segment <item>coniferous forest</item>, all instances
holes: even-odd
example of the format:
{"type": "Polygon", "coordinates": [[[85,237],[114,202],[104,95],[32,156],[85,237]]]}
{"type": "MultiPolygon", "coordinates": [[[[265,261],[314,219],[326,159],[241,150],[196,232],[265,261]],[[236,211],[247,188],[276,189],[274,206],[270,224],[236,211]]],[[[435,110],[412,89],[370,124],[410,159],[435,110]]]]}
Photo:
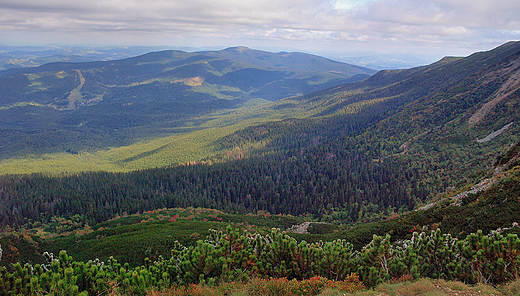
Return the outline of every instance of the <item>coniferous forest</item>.
{"type": "MultiPolygon", "coordinates": [[[[296,133],[300,136],[290,138],[285,136],[259,151],[242,159],[233,159],[224,162],[217,159],[211,165],[206,162],[125,173],[92,172],[69,176],[52,177],[41,175],[6,176],[1,178],[2,197],[6,202],[1,205],[2,225],[22,225],[30,221],[48,221],[54,216],[70,217],[79,214],[93,224],[102,222],[125,212],[131,214],[159,208],[190,207],[202,207],[218,209],[233,213],[257,212],[261,210],[276,214],[291,214],[296,216],[308,213],[317,216],[334,211],[343,212],[348,222],[357,222],[361,208],[370,208],[372,212],[386,211],[389,207],[397,209],[412,209],[418,201],[425,200],[427,191],[417,185],[418,173],[411,170],[402,170],[395,162],[377,163],[373,161],[374,155],[369,151],[358,148],[359,144],[348,134],[354,134],[358,131],[351,121],[339,117],[334,120],[310,124],[305,121],[294,120],[292,134],[296,133]],[[330,128],[332,124],[336,125],[330,131],[341,131],[345,134],[329,134],[318,129],[330,128]]],[[[260,133],[270,126],[260,126],[232,136],[238,147],[243,138],[260,133]]],[[[227,145],[233,145],[233,140],[229,140],[227,145]]],[[[281,136],[285,131],[276,130],[281,136]]]]}
{"type": "MultiPolygon", "coordinates": [[[[0,130],[5,135],[24,134],[23,141],[16,142],[38,155],[24,158],[3,145],[5,154],[18,157],[2,160],[1,166],[37,159],[47,167],[41,172],[29,174],[6,173],[0,176],[0,295],[216,295],[196,289],[226,289],[217,295],[233,295],[234,284],[241,285],[244,295],[318,295],[327,289],[342,293],[352,293],[386,283],[416,280],[420,278],[497,286],[518,282],[520,263],[520,134],[517,126],[520,88],[520,43],[509,43],[489,52],[477,53],[466,58],[447,58],[431,65],[405,70],[381,71],[367,79],[256,107],[238,108],[246,94],[264,92],[275,84],[276,75],[288,79],[297,73],[245,68],[242,72],[259,76],[252,82],[236,73],[226,72],[212,81],[225,81],[230,85],[204,85],[213,74],[234,64],[226,60],[168,52],[153,54],[113,63],[109,77],[113,84],[92,84],[97,70],[106,63],[81,64],[88,90],[103,92],[102,98],[85,100],[85,106],[59,101],[68,107],[21,102],[0,108],[0,112],[30,119],[0,130]],[[104,149],[149,132],[149,137],[170,132],[189,141],[181,146],[163,139],[140,142],[112,162],[122,169],[129,163],[152,161],[135,170],[83,170],[50,174],[49,152],[69,145],[41,134],[31,125],[47,111],[63,117],[48,119],[50,132],[80,138],[66,157],[92,157],[89,139],[119,134],[117,139],[105,139],[104,149]],[[187,122],[163,110],[152,116],[142,107],[157,99],[166,100],[172,94],[154,90],[183,88],[181,101],[196,92],[209,110],[186,114],[187,122]],[[88,120],[93,111],[120,104],[127,114],[105,118],[110,127],[88,120]],[[178,65],[183,77],[156,78],[153,64],[178,65]],[[197,148],[205,151],[198,158],[167,162],[169,155],[194,153],[197,148]],[[195,135],[203,130],[205,137],[195,149],[195,140],[178,135],[195,135]],[[221,99],[240,88],[240,95],[233,100],[221,99]],[[167,167],[152,162],[161,157],[166,159],[167,167]],[[213,96],[218,96],[219,107],[212,108],[213,96]],[[134,77],[134,66],[146,73],[134,77]],[[81,138],[79,131],[89,133],[93,138],[81,138]],[[191,77],[193,70],[202,76],[191,77]],[[161,131],[150,128],[157,124],[161,131]]],[[[0,84],[10,79],[44,81],[51,86],[53,79],[69,79],[61,70],[76,71],[73,64],[53,64],[0,77],[0,84]]]]}

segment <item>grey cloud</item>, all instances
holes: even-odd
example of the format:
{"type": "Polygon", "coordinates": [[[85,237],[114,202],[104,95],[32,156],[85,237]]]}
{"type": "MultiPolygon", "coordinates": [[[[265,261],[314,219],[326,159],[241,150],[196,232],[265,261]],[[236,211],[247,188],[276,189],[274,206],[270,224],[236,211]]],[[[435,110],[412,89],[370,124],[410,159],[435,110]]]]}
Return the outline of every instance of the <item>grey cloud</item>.
{"type": "Polygon", "coordinates": [[[192,0],[188,1],[174,0],[92,0],[86,1],[42,0],[2,0],[0,4],[0,31],[49,31],[69,33],[80,32],[84,34],[118,34],[119,39],[123,33],[128,35],[154,32],[163,36],[178,37],[195,36],[202,37],[207,36],[239,39],[243,36],[251,39],[268,40],[313,40],[317,43],[324,41],[368,43],[372,42],[425,43],[440,44],[447,41],[453,44],[474,43],[480,38],[487,40],[519,37],[520,18],[517,13],[520,9],[520,2],[509,0],[494,1],[488,0],[471,1],[465,0],[379,0],[367,1],[365,5],[359,5],[362,1],[348,9],[336,9],[331,1],[321,0],[192,0]]]}
{"type": "Polygon", "coordinates": [[[62,13],[77,11],[83,11],[85,12],[92,11],[92,8],[96,6],[88,1],[61,1],[51,0],[47,1],[29,0],[23,0],[19,1],[13,0],[4,0],[0,2],[0,10],[12,11],[10,13],[17,13],[32,12],[36,13],[55,12],[64,12],[62,13]]]}

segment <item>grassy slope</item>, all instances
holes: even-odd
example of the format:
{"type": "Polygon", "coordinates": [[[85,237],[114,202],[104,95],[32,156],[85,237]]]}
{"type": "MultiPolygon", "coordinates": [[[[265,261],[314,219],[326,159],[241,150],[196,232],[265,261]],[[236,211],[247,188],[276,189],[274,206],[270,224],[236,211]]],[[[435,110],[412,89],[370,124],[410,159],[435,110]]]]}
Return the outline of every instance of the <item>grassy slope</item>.
{"type": "Polygon", "coordinates": [[[143,264],[146,257],[154,259],[161,255],[166,258],[170,256],[170,252],[175,246],[175,240],[186,246],[194,244],[197,240],[202,239],[208,235],[210,229],[223,230],[229,225],[240,228],[246,231],[257,231],[262,232],[272,228],[286,229],[292,226],[303,222],[303,218],[284,215],[273,215],[263,212],[257,214],[239,215],[228,214],[217,210],[198,208],[184,208],[155,210],[134,215],[119,217],[90,227],[83,223],[80,218],[67,220],[61,218],[57,218],[47,225],[36,223],[23,231],[0,234],[0,244],[4,250],[1,265],[7,265],[12,262],[42,262],[42,253],[46,251],[58,254],[60,250],[65,250],[77,260],[87,261],[96,258],[107,260],[111,255],[122,262],[127,262],[134,266],[143,264]]]}
{"type": "Polygon", "coordinates": [[[23,158],[11,158],[0,162],[0,174],[18,174],[42,172],[51,174],[70,173],[85,171],[99,171],[122,172],[140,169],[158,167],[179,163],[193,162],[210,156],[217,152],[212,145],[216,140],[233,132],[244,126],[238,124],[233,126],[218,128],[211,128],[178,134],[153,140],[140,142],[127,146],[111,148],[107,150],[100,150],[92,152],[85,152],[80,154],[60,153],[55,153],[23,158]]]}
{"type": "Polygon", "coordinates": [[[139,142],[130,145],[76,154],[72,154],[63,152],[29,156],[24,158],[16,157],[0,161],[0,174],[47,173],[54,174],[79,172],[84,171],[99,171],[124,172],[133,170],[167,166],[172,164],[192,162],[207,158],[221,152],[214,145],[218,140],[238,130],[254,125],[291,118],[306,118],[324,116],[333,116],[337,114],[355,114],[373,105],[385,100],[385,98],[368,99],[360,102],[354,99],[358,91],[332,89],[299,98],[291,98],[258,106],[246,106],[236,109],[215,112],[211,114],[193,118],[180,127],[170,131],[182,130],[172,135],[139,142]],[[330,108],[334,108],[338,104],[342,104],[330,114],[326,114],[330,108]],[[345,104],[345,98],[351,98],[350,104],[345,104]]]}

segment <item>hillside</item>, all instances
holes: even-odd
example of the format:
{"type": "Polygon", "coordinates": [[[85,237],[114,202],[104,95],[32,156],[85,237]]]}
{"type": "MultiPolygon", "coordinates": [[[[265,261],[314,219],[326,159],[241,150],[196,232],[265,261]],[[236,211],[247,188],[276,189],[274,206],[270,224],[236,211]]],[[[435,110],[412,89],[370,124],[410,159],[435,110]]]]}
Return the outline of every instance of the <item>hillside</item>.
{"type": "MultiPolygon", "coordinates": [[[[345,148],[351,143],[374,163],[384,166],[396,166],[415,172],[421,179],[420,185],[432,196],[449,188],[471,182],[492,167],[494,158],[520,140],[518,124],[519,118],[519,65],[520,43],[510,42],[489,52],[480,52],[465,58],[446,58],[432,65],[406,70],[382,71],[361,82],[343,85],[295,99],[287,99],[275,103],[274,109],[290,114],[297,110],[306,112],[310,118],[343,118],[350,127],[359,128],[356,134],[342,138],[345,148]],[[358,120],[364,121],[364,127],[357,127],[358,120]]],[[[295,133],[301,136],[296,139],[290,133],[292,122],[263,125],[267,133],[252,138],[251,130],[261,130],[262,126],[240,131],[226,138],[222,143],[232,143],[228,148],[241,144],[245,145],[272,140],[265,149],[255,153],[284,146],[301,147],[303,141],[310,141],[311,136],[326,138],[329,133],[347,134],[345,129],[334,130],[333,125],[328,126],[332,131],[309,128],[307,137],[301,137],[302,130],[295,133]]]]}
{"type": "MultiPolygon", "coordinates": [[[[382,71],[362,81],[337,86],[302,96],[287,98],[263,105],[218,112],[203,118],[196,132],[185,130],[178,138],[164,137],[140,143],[140,153],[134,145],[130,152],[117,160],[118,165],[147,163],[149,168],[122,172],[93,171],[64,174],[14,174],[0,176],[1,243],[9,260],[43,261],[38,251],[65,249],[84,261],[96,254],[103,259],[114,255],[127,264],[106,258],[110,272],[95,273],[99,261],[75,262],[62,251],[53,269],[82,279],[81,291],[106,291],[105,282],[115,280],[122,291],[145,293],[147,287],[169,288],[174,284],[227,282],[254,276],[301,280],[317,276],[336,281],[348,281],[353,272],[368,288],[389,280],[416,279],[421,277],[498,285],[517,278],[520,246],[518,222],[520,190],[518,108],[520,96],[520,42],[510,42],[491,51],[476,53],[466,58],[445,58],[431,65],[405,70],[382,71]],[[183,145],[188,153],[198,153],[195,160],[152,168],[153,160],[164,159],[172,164],[171,151],[183,145]],[[294,226],[305,222],[309,233],[289,233],[294,226]],[[268,229],[274,226],[288,231],[268,229]],[[89,281],[95,275],[100,281],[89,281]]],[[[8,288],[16,285],[15,276],[0,278],[8,288]]],[[[24,274],[30,266],[14,265],[15,273],[24,274]]],[[[26,159],[13,159],[10,164],[18,168],[26,159]]],[[[47,281],[34,278],[34,283],[45,285],[47,281]]],[[[43,157],[40,164],[51,168],[43,157]]],[[[79,89],[87,84],[80,79],[79,89]]],[[[49,276],[41,269],[42,278],[49,276]]]]}
{"type": "Polygon", "coordinates": [[[156,52],[128,59],[102,62],[68,63],[52,63],[33,68],[13,69],[0,72],[0,133],[5,140],[0,148],[0,158],[55,153],[75,154],[131,144],[136,142],[198,129],[217,112],[228,112],[242,106],[253,106],[265,102],[308,93],[335,85],[366,78],[375,71],[328,60],[320,57],[303,54],[277,54],[240,48],[214,52],[189,53],[180,51],[170,51],[156,52]]]}
{"type": "Polygon", "coordinates": [[[503,235],[512,234],[520,234],[518,223],[520,216],[520,172],[520,162],[519,143],[500,155],[492,168],[487,171],[485,175],[462,187],[455,188],[437,196],[434,201],[407,213],[395,213],[383,221],[364,223],[342,230],[337,227],[316,224],[309,229],[310,234],[296,237],[310,241],[329,240],[345,238],[359,248],[371,240],[373,234],[380,235],[391,234],[394,240],[409,239],[413,231],[433,230],[438,229],[453,236],[461,239],[472,233],[481,231],[486,235],[497,231],[503,235]]]}
{"type": "MultiPolygon", "coordinates": [[[[346,222],[366,222],[379,219],[389,214],[410,210],[438,194],[452,188],[472,183],[486,173],[497,155],[519,140],[518,129],[514,123],[517,119],[518,87],[516,77],[520,43],[510,43],[489,52],[477,53],[466,58],[448,58],[428,66],[401,71],[383,71],[362,82],[343,85],[305,96],[281,100],[261,107],[237,110],[234,114],[214,117],[206,123],[219,122],[241,122],[226,128],[225,134],[220,128],[212,130],[205,145],[215,153],[198,161],[168,167],[115,174],[95,172],[69,176],[6,176],[1,179],[4,212],[13,214],[4,216],[3,224],[25,224],[29,219],[47,221],[53,216],[82,214],[93,223],[101,222],[125,211],[129,213],[166,207],[209,207],[236,213],[263,211],[296,215],[311,214],[318,218],[329,218],[346,222]],[[476,112],[483,109],[489,110],[476,125],[469,121],[476,112]],[[480,140],[507,125],[499,135],[488,141],[480,140]],[[254,118],[268,122],[244,127],[254,118]],[[90,203],[88,211],[83,210],[90,203]]],[[[154,165],[152,160],[162,157],[168,160],[168,152],[178,147],[168,142],[162,146],[123,159],[122,163],[142,162],[154,165]]]]}
{"type": "Polygon", "coordinates": [[[518,264],[520,241],[517,235],[520,231],[515,219],[520,217],[519,196],[519,144],[499,157],[494,171],[495,176],[486,181],[491,185],[475,193],[465,192],[449,195],[432,206],[381,222],[348,227],[316,222],[310,234],[297,236],[299,240],[275,229],[265,229],[276,225],[285,229],[290,225],[301,222],[302,218],[278,215],[274,216],[264,212],[254,215],[239,216],[208,209],[163,209],[112,219],[91,228],[77,216],[69,220],[57,218],[48,224],[33,224],[34,228],[0,237],[0,241],[6,250],[2,263],[19,260],[37,262],[43,264],[15,264],[11,270],[0,266],[0,291],[26,291],[35,286],[42,290],[67,289],[62,286],[50,287],[48,283],[58,281],[63,271],[81,280],[69,282],[72,288],[94,294],[107,289],[107,282],[117,282],[117,288],[111,288],[123,295],[146,294],[147,289],[159,289],[177,296],[181,287],[199,288],[194,284],[215,289],[203,295],[212,295],[224,287],[229,291],[229,283],[257,283],[269,277],[260,295],[279,295],[282,290],[289,295],[316,295],[326,287],[356,291],[364,287],[374,288],[379,293],[425,295],[435,292],[450,295],[483,295],[488,292],[492,295],[517,295],[519,281],[514,282],[518,264]],[[42,249],[48,251],[68,250],[54,255],[36,256],[42,249]],[[31,281],[14,281],[24,277],[32,268],[31,281]],[[58,274],[49,280],[45,278],[47,273],[58,274]],[[142,274],[144,281],[131,280],[142,274]],[[417,278],[433,279],[434,284],[417,278]],[[43,232],[47,237],[46,242],[41,239],[43,232]],[[465,284],[478,284],[470,288],[465,284]],[[447,283],[456,280],[460,283],[447,283]],[[86,261],[94,257],[99,259],[86,261]]]}
{"type": "MultiPolygon", "coordinates": [[[[98,170],[113,171],[127,171],[196,161],[216,155],[224,149],[233,148],[223,138],[235,132],[233,143],[245,143],[250,140],[238,140],[242,129],[264,123],[294,118],[306,119],[312,126],[313,118],[343,117],[348,118],[364,118],[372,125],[359,140],[376,149],[368,149],[374,160],[408,159],[408,166],[417,166],[416,162],[430,161],[420,165],[422,174],[441,174],[427,177],[430,186],[445,188],[451,184],[446,183],[446,163],[438,167],[445,159],[460,162],[450,164],[452,168],[464,167],[463,173],[470,168],[474,174],[496,154],[518,140],[515,109],[517,102],[516,64],[518,44],[513,42],[489,52],[477,53],[466,58],[447,57],[431,65],[405,70],[381,71],[365,81],[346,84],[299,97],[294,97],[255,107],[250,105],[238,108],[234,100],[220,100],[228,106],[223,109],[207,102],[197,108],[180,109],[164,115],[161,111],[152,111],[150,105],[144,103],[139,109],[121,109],[125,115],[100,116],[107,110],[89,109],[99,112],[80,122],[77,112],[66,121],[74,124],[60,125],[64,130],[51,126],[54,130],[37,134],[20,131],[51,117],[56,118],[68,112],[50,111],[46,115],[28,117],[20,114],[19,118],[29,122],[10,131],[2,131],[7,139],[14,139],[3,151],[37,152],[46,154],[32,154],[25,158],[12,158],[1,162],[0,171],[6,173],[41,172],[72,172],[98,170]],[[513,137],[494,137],[503,132],[513,137]],[[113,123],[107,126],[101,123],[108,120],[113,123]],[[193,118],[194,109],[200,114],[193,118]],[[135,143],[136,137],[144,140],[135,143]]],[[[213,55],[235,52],[243,59],[251,62],[265,59],[265,64],[275,65],[284,53],[257,57],[256,51],[240,48],[232,48],[213,55]]],[[[249,147],[262,146],[272,137],[264,133],[262,143],[249,142],[249,147]]],[[[292,137],[290,126],[283,137],[287,139],[292,137]]],[[[27,106],[17,110],[41,109],[34,106],[27,106]]]]}

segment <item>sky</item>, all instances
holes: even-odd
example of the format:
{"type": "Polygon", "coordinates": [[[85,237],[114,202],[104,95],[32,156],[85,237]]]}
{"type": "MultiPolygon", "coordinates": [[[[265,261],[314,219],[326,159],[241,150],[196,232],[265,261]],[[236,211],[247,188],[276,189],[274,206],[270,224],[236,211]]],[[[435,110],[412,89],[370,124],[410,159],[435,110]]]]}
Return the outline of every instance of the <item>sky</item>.
{"type": "Polygon", "coordinates": [[[182,0],[0,0],[0,45],[25,45],[148,46],[193,47],[221,47],[242,46],[271,51],[298,51],[321,54],[330,53],[349,55],[359,55],[375,53],[401,53],[442,57],[447,55],[466,56],[477,51],[489,50],[510,40],[520,40],[520,1],[516,0],[182,0]]]}

